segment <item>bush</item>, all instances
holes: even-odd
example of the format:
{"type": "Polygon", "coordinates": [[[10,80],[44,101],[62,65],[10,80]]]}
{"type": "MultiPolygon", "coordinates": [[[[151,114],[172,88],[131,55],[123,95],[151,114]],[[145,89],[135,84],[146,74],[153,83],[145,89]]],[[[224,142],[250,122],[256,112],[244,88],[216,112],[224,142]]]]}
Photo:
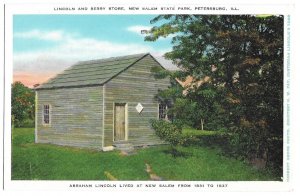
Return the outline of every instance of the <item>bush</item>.
{"type": "Polygon", "coordinates": [[[27,128],[31,128],[35,127],[35,120],[33,120],[28,118],[21,121],[17,120],[12,120],[13,126],[14,127],[21,128],[19,127],[27,128]]]}
{"type": "Polygon", "coordinates": [[[152,126],[155,131],[156,135],[161,139],[170,143],[172,146],[181,145],[184,143],[182,132],[182,128],[172,123],[168,122],[164,120],[152,120],[151,123],[152,126]]]}
{"type": "Polygon", "coordinates": [[[14,82],[11,87],[11,112],[12,122],[14,127],[23,127],[23,123],[27,128],[28,126],[32,127],[34,126],[30,126],[35,123],[28,123],[30,122],[26,120],[28,119],[32,119],[30,120],[34,121],[35,109],[35,94],[33,90],[27,87],[23,84],[20,82],[14,82]]]}
{"type": "Polygon", "coordinates": [[[30,119],[26,119],[21,123],[21,127],[26,128],[31,128],[35,127],[35,120],[30,119]]]}
{"type": "Polygon", "coordinates": [[[163,120],[153,120],[152,119],[151,124],[154,129],[157,136],[163,140],[164,140],[168,142],[173,146],[179,145],[188,146],[194,145],[197,146],[216,147],[220,147],[225,149],[229,148],[228,147],[230,139],[229,135],[224,133],[225,132],[217,131],[200,131],[199,129],[199,133],[195,132],[195,130],[193,129],[186,129],[184,133],[182,132],[182,128],[179,124],[173,123],[168,122],[163,120]]]}
{"type": "Polygon", "coordinates": [[[252,124],[246,127],[244,126],[237,127],[231,131],[233,131],[230,144],[232,150],[231,153],[232,155],[249,161],[254,166],[258,164],[263,163],[263,168],[269,168],[282,175],[283,153],[283,142],[281,137],[270,136],[269,131],[263,127],[256,124],[252,125],[252,124]]]}
{"type": "Polygon", "coordinates": [[[151,122],[152,126],[154,129],[157,136],[163,140],[168,142],[173,146],[180,145],[187,146],[196,145],[194,146],[216,147],[220,147],[226,149],[229,144],[229,137],[228,135],[218,131],[199,131],[204,134],[196,134],[195,130],[193,129],[185,130],[185,133],[182,132],[182,128],[179,124],[173,123],[168,122],[163,120],[152,120],[151,122]]]}

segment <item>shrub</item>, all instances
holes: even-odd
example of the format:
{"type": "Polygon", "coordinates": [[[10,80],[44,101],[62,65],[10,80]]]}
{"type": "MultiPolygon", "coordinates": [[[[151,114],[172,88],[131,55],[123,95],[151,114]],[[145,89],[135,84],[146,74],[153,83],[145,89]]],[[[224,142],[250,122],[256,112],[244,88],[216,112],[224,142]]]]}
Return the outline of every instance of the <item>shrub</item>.
{"type": "Polygon", "coordinates": [[[12,122],[14,127],[22,127],[24,123],[26,127],[32,126],[33,128],[32,123],[34,126],[34,123],[27,121],[30,120],[34,122],[35,116],[35,94],[33,90],[27,87],[23,84],[20,82],[14,82],[11,87],[11,114],[12,122]]]}
{"type": "Polygon", "coordinates": [[[35,120],[27,118],[21,121],[17,120],[19,119],[14,119],[14,116],[12,116],[12,127],[14,127],[21,128],[19,127],[26,128],[31,128],[35,127],[35,120]]]}
{"type": "Polygon", "coordinates": [[[20,127],[27,128],[31,128],[35,127],[35,120],[30,119],[26,119],[21,123],[20,127]]]}
{"type": "Polygon", "coordinates": [[[269,168],[277,172],[282,174],[283,154],[283,150],[282,145],[283,147],[282,137],[270,136],[269,131],[265,128],[256,124],[251,124],[246,127],[244,125],[231,130],[233,131],[231,139],[230,144],[232,151],[232,155],[242,158],[247,160],[255,166],[256,166],[256,163],[264,162],[264,168],[269,168]],[[259,160],[260,162],[256,161],[259,160]]]}
{"type": "Polygon", "coordinates": [[[221,131],[200,131],[199,133],[193,129],[185,129],[184,133],[182,132],[182,128],[179,124],[173,123],[168,122],[163,120],[151,120],[151,124],[157,136],[161,139],[170,143],[172,149],[171,149],[173,156],[177,153],[174,147],[178,145],[187,146],[194,146],[213,147],[211,148],[217,147],[222,149],[222,154],[229,155],[235,157],[239,153],[235,151],[234,145],[232,142],[233,136],[221,131]]]}
{"type": "Polygon", "coordinates": [[[152,126],[155,131],[156,135],[161,139],[170,143],[172,145],[170,146],[182,145],[184,142],[182,134],[182,128],[172,123],[162,120],[152,120],[151,123],[152,126]]]}

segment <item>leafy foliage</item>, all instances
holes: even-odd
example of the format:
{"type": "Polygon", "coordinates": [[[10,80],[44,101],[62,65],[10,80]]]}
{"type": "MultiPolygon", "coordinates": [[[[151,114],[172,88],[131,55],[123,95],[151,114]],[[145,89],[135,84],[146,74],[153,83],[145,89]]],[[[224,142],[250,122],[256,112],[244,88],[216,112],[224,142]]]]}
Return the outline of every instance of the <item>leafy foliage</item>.
{"type": "Polygon", "coordinates": [[[27,126],[32,126],[34,125],[34,121],[35,111],[34,112],[35,104],[35,96],[33,90],[25,86],[20,82],[16,82],[12,84],[12,92],[11,101],[12,109],[11,107],[12,118],[12,122],[16,127],[27,126]]]}
{"type": "MultiPolygon", "coordinates": [[[[184,116],[191,117],[189,124],[198,127],[197,122],[201,119],[211,120],[215,117],[222,120],[217,123],[230,131],[232,135],[231,143],[236,154],[248,159],[264,159],[269,166],[282,170],[283,107],[283,16],[258,17],[254,15],[161,15],[150,21],[154,23],[163,21],[162,25],[153,27],[145,40],[154,41],[161,37],[172,35],[173,50],[164,55],[171,60],[181,69],[176,74],[181,80],[188,76],[192,76],[194,85],[207,76],[210,80],[206,85],[195,85],[187,87],[188,93],[186,97],[174,95],[174,104],[177,117],[186,121],[184,116]]],[[[209,128],[217,128],[215,124],[209,128]]]]}
{"type": "MultiPolygon", "coordinates": [[[[218,88],[210,83],[202,83],[201,88],[195,89],[196,88],[190,89],[188,93],[184,98],[190,101],[192,106],[194,106],[189,119],[194,123],[191,125],[197,129],[200,129],[219,130],[223,129],[227,120],[227,116],[226,118],[225,112],[221,105],[218,101],[223,98],[221,93],[218,88]]],[[[187,117],[186,115],[181,113],[182,117],[187,117]]],[[[182,107],[189,107],[191,106],[185,105],[182,107]]],[[[176,103],[175,106],[176,108],[176,103]]]]}
{"type": "Polygon", "coordinates": [[[230,146],[230,136],[227,132],[219,131],[214,131],[198,130],[190,128],[184,128],[183,131],[183,135],[185,138],[185,144],[188,145],[199,146],[216,148],[220,148],[224,151],[226,151],[226,153],[231,152],[229,148],[230,146]]]}
{"type": "Polygon", "coordinates": [[[156,135],[163,140],[164,140],[170,143],[172,146],[181,145],[183,144],[182,129],[177,126],[176,125],[166,121],[162,120],[152,120],[151,123],[152,126],[155,131],[156,135]]]}

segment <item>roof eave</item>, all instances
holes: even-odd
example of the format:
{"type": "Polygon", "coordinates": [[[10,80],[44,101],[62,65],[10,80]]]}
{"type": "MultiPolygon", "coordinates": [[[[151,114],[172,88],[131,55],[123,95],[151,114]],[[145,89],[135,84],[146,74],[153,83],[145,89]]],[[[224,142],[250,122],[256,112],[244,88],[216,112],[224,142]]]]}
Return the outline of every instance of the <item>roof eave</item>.
{"type": "Polygon", "coordinates": [[[93,84],[79,85],[63,86],[46,87],[41,87],[33,89],[36,91],[43,90],[61,89],[64,88],[76,88],[87,87],[98,86],[102,86],[106,83],[102,83],[100,84],[93,84]]]}

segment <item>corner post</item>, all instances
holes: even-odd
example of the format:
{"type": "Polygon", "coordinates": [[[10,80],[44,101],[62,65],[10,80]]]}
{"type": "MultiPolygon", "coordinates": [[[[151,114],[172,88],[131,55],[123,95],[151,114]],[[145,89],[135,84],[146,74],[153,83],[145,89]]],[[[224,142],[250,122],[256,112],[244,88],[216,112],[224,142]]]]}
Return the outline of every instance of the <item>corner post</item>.
{"type": "Polygon", "coordinates": [[[105,92],[106,88],[105,89],[105,84],[101,87],[103,88],[102,91],[102,100],[103,98],[102,103],[102,116],[103,114],[102,119],[102,150],[105,146],[105,143],[104,145],[105,139],[105,94],[106,96],[105,92]]]}
{"type": "Polygon", "coordinates": [[[37,122],[38,116],[37,118],[38,114],[38,95],[36,90],[35,92],[35,143],[39,142],[38,141],[38,136],[37,131],[38,133],[37,126],[37,122]]]}

